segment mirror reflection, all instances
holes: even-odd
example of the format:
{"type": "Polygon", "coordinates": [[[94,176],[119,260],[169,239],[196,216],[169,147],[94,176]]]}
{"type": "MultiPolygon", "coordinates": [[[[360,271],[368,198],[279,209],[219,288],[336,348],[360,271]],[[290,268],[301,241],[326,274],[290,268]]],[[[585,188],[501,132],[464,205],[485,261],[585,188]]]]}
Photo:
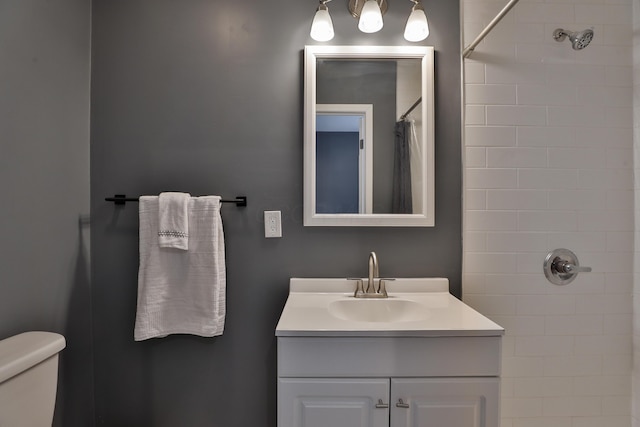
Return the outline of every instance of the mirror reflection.
{"type": "Polygon", "coordinates": [[[413,58],[375,60],[317,59],[316,97],[316,213],[348,213],[409,214],[422,212],[421,195],[421,144],[416,127],[421,126],[421,60],[413,58]],[[372,125],[373,132],[369,135],[364,130],[368,120],[372,125]],[[369,112],[367,119],[365,107],[369,112]],[[369,170],[370,179],[366,179],[369,170]]]}
{"type": "Polygon", "coordinates": [[[433,226],[433,49],[428,47],[354,47],[308,46],[305,50],[305,225],[364,225],[433,226]]]}

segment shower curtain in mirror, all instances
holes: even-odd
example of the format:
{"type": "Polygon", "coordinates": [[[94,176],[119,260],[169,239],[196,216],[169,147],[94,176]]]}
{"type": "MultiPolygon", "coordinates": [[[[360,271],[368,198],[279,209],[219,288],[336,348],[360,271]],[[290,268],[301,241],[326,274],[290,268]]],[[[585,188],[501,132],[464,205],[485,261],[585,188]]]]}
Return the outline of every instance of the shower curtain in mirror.
{"type": "Polygon", "coordinates": [[[413,132],[413,125],[412,121],[402,120],[395,123],[394,159],[392,201],[392,213],[405,213],[409,214],[413,213],[412,200],[411,165],[411,139],[413,132]]]}

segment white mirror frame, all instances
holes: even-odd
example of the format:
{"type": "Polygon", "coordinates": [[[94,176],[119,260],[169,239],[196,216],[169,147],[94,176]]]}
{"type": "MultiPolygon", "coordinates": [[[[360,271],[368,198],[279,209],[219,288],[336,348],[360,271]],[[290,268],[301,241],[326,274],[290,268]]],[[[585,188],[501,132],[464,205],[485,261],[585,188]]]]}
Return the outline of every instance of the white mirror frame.
{"type": "Polygon", "coordinates": [[[304,54],[305,75],[304,80],[304,226],[377,226],[400,227],[427,227],[435,225],[434,142],[434,48],[429,46],[306,46],[304,54]],[[420,59],[422,66],[421,94],[422,98],[422,128],[421,141],[423,141],[422,161],[423,167],[423,183],[422,214],[316,214],[316,85],[317,59],[346,59],[352,58],[357,59],[420,59]]]}

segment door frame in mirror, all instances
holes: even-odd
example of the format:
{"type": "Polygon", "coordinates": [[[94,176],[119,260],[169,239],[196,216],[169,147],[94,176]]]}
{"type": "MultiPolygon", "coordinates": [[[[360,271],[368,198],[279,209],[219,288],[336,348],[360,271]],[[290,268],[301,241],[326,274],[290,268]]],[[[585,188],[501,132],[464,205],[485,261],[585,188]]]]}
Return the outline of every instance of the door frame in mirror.
{"type": "Polygon", "coordinates": [[[364,157],[361,152],[359,160],[359,185],[359,200],[358,204],[359,208],[359,214],[372,213],[373,209],[373,104],[316,104],[316,119],[319,114],[332,115],[352,115],[363,116],[364,126],[360,133],[365,135],[361,142],[361,148],[364,153],[364,157]]]}
{"type": "Polygon", "coordinates": [[[427,227],[435,225],[434,144],[434,47],[426,46],[305,46],[304,57],[304,209],[304,226],[378,226],[401,227],[427,227]],[[423,183],[422,214],[316,214],[316,164],[315,160],[316,146],[316,80],[318,59],[352,59],[420,59],[422,71],[421,93],[422,99],[422,130],[421,134],[422,148],[423,183]]]}

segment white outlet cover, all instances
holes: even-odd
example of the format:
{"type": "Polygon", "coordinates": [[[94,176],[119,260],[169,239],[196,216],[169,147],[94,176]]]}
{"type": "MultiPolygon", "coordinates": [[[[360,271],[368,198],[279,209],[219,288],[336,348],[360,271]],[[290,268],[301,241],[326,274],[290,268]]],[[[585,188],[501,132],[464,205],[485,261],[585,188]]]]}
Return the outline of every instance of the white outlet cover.
{"type": "Polygon", "coordinates": [[[281,215],[281,211],[264,211],[265,237],[266,238],[277,238],[282,237],[281,215]]]}

